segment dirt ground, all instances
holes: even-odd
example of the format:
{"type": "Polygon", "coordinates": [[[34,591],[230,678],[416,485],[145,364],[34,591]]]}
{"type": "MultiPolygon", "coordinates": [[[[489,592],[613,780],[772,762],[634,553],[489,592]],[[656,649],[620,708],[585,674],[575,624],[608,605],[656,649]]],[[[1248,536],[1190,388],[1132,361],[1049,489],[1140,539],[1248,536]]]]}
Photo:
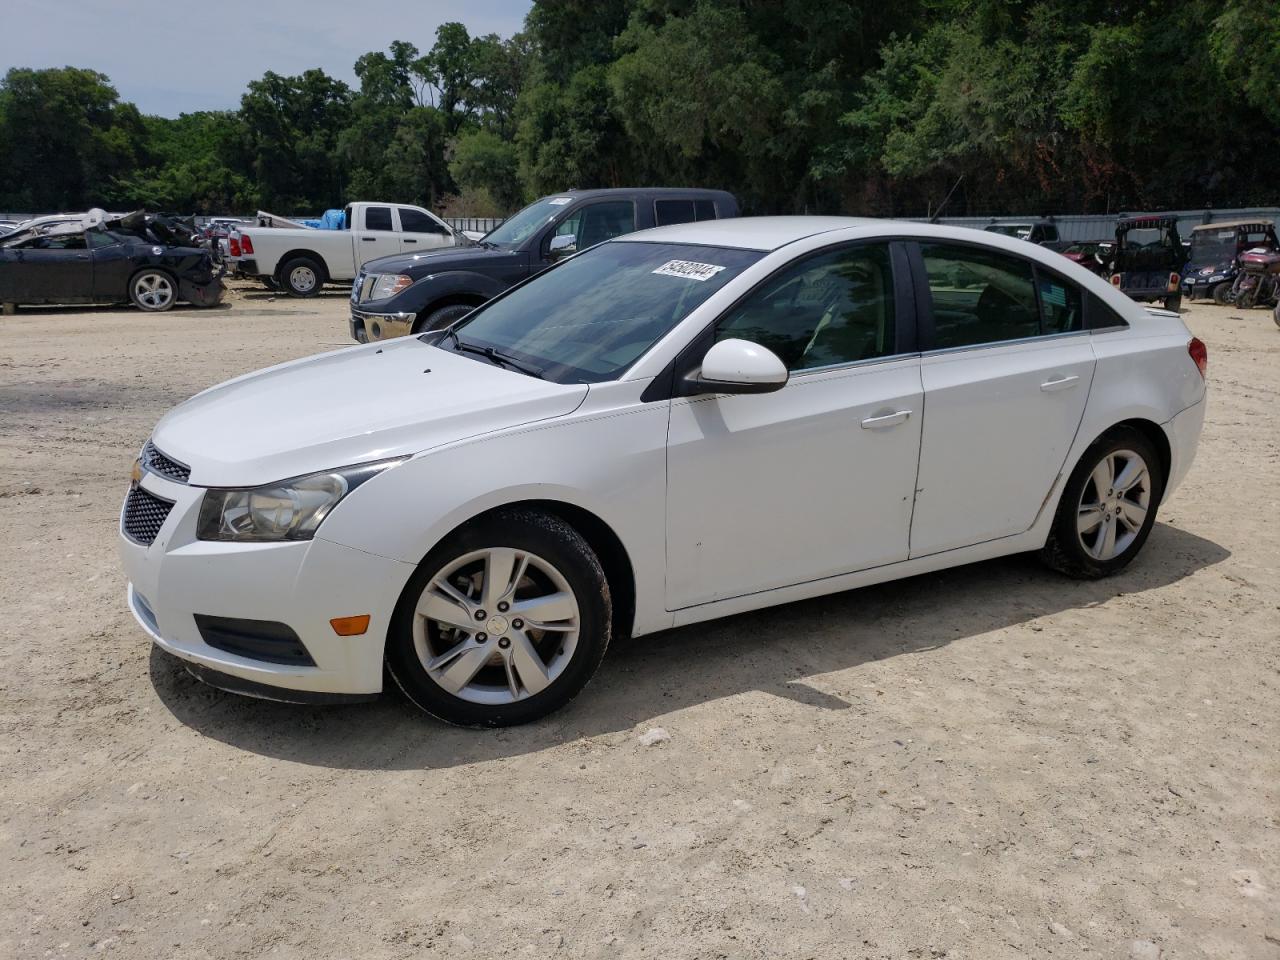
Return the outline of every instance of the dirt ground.
{"type": "Polygon", "coordinates": [[[1185,317],[1210,350],[1211,405],[1198,461],[1131,569],[1104,583],[1070,583],[1026,558],[1005,559],[617,644],[595,680],[570,708],[537,725],[497,733],[454,730],[417,714],[394,694],[360,707],[306,708],[245,699],[205,687],[153,652],[128,613],[115,548],[117,515],[133,456],[165,409],[206,386],[251,369],[347,343],[343,292],[299,302],[244,287],[222,309],[145,315],[131,309],[27,309],[0,319],[0,594],[6,625],[1,650],[0,957],[177,958],[639,957],[1006,958],[1280,958],[1280,333],[1266,312],[1192,305],[1185,317]],[[670,737],[647,747],[640,738],[658,726],[670,737]]]}

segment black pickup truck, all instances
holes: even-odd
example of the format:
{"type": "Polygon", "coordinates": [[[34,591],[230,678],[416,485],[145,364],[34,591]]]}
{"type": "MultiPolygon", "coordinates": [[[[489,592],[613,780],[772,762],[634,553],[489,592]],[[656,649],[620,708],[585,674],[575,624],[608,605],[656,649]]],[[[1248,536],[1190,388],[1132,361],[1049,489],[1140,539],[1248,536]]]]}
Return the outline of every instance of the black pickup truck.
{"type": "Polygon", "coordinates": [[[473,245],[383,257],[365,263],[352,285],[350,331],[354,341],[369,342],[443,328],[503,291],[565,257],[616,236],[656,226],[738,216],[738,203],[730,193],[714,190],[666,188],[620,188],[566,192],[541,198],[518,212],[473,245]]]}

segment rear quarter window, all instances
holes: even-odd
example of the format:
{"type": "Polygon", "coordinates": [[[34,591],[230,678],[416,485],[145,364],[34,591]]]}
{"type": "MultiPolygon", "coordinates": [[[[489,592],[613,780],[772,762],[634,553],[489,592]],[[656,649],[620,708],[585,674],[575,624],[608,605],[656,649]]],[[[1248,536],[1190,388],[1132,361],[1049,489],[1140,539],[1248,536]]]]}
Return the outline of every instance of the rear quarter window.
{"type": "Polygon", "coordinates": [[[698,219],[695,209],[695,204],[693,200],[655,200],[655,223],[659,226],[694,222],[698,219]]]}

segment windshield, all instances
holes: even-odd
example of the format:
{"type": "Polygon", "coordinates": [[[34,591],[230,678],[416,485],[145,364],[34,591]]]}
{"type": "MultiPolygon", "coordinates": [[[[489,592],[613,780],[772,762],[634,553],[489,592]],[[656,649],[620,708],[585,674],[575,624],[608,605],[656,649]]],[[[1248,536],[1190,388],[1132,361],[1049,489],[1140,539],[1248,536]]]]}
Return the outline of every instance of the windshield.
{"type": "Polygon", "coordinates": [[[1213,261],[1217,262],[1235,259],[1237,248],[1236,231],[1233,229],[1220,231],[1195,231],[1191,238],[1192,255],[1196,260],[1207,262],[1213,261]]]}
{"type": "Polygon", "coordinates": [[[1026,239],[1031,235],[1031,227],[1028,225],[1006,224],[994,224],[986,227],[986,232],[991,232],[1015,238],[1026,239]]]}
{"type": "Polygon", "coordinates": [[[572,201],[572,197],[547,197],[530,204],[509,218],[482,238],[482,242],[511,247],[516,246],[562,212],[572,201]]]}
{"type": "Polygon", "coordinates": [[[615,378],[704,301],[742,271],[763,256],[761,252],[691,245],[632,242],[606,242],[567,261],[476,311],[454,329],[464,344],[501,351],[555,383],[593,383],[615,378]]]}

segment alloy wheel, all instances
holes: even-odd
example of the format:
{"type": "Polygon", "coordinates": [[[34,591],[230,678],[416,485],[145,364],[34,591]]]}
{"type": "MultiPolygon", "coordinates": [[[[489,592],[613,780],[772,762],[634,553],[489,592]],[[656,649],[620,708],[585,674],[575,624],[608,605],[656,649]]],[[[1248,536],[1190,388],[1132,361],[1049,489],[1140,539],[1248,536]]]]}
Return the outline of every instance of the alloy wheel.
{"type": "Polygon", "coordinates": [[[1083,487],[1078,507],[1077,532],[1081,545],[1087,554],[1095,560],[1106,562],[1124,553],[1134,542],[1143,528],[1150,506],[1152,482],[1148,465],[1141,455],[1131,450],[1117,450],[1106,455],[1095,467],[1083,487]]]}
{"type": "Polygon", "coordinates": [[[159,273],[145,273],[137,278],[134,287],[135,294],[139,302],[152,309],[161,309],[169,304],[173,299],[174,294],[172,282],[164,275],[159,273]]]}
{"type": "Polygon", "coordinates": [[[571,660],[578,643],[581,616],[577,600],[565,576],[549,562],[532,553],[504,546],[470,552],[450,562],[428,582],[418,600],[413,619],[413,639],[417,656],[430,679],[451,695],[476,704],[503,705],[521,701],[542,692],[561,675],[571,660]]]}

